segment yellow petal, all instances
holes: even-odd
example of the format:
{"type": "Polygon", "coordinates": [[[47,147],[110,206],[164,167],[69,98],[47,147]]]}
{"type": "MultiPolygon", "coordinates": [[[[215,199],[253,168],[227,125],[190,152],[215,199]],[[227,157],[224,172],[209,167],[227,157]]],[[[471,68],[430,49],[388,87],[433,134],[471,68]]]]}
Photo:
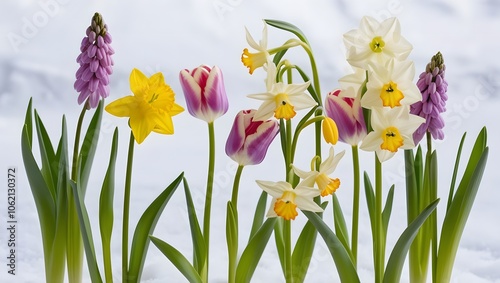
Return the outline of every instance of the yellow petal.
{"type": "Polygon", "coordinates": [[[148,84],[148,78],[139,70],[135,68],[131,71],[130,78],[130,85],[131,91],[135,94],[133,95],[144,97],[145,93],[149,87],[148,84]]]}
{"type": "Polygon", "coordinates": [[[339,135],[337,126],[334,120],[328,117],[324,117],[322,125],[323,131],[323,135],[326,142],[330,144],[335,145],[339,139],[339,135]]]}
{"type": "Polygon", "coordinates": [[[381,100],[382,98],[383,106],[388,106],[392,108],[396,106],[401,106],[400,102],[404,97],[403,93],[398,89],[397,84],[392,81],[382,86],[382,87],[380,95],[381,100]]]}
{"type": "Polygon", "coordinates": [[[174,126],[172,121],[171,116],[165,113],[164,115],[158,115],[155,120],[156,125],[153,129],[154,132],[162,134],[173,134],[174,132],[174,126]]]}
{"type": "Polygon", "coordinates": [[[294,220],[298,213],[296,210],[297,206],[296,204],[290,201],[286,201],[280,198],[281,199],[277,199],[275,203],[274,210],[278,216],[282,217],[286,220],[294,220]]]}
{"type": "Polygon", "coordinates": [[[132,111],[137,108],[136,107],[137,102],[135,97],[133,96],[128,96],[121,98],[114,101],[107,105],[105,108],[106,111],[111,114],[118,117],[130,117],[132,111]]]}
{"type": "Polygon", "coordinates": [[[399,130],[395,127],[389,127],[382,131],[381,137],[383,141],[384,142],[380,145],[381,149],[383,149],[387,150],[391,152],[397,152],[398,148],[399,148],[404,145],[404,140],[400,134],[399,130]]]}
{"type": "Polygon", "coordinates": [[[135,138],[138,144],[142,143],[155,127],[156,125],[156,117],[155,113],[150,113],[152,112],[146,110],[147,105],[140,105],[139,111],[135,112],[131,118],[129,123],[135,138]]]}

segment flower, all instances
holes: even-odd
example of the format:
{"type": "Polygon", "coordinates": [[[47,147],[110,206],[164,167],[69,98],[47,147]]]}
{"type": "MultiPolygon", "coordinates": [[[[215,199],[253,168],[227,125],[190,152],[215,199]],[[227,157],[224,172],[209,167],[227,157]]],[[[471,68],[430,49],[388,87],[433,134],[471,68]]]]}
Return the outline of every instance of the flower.
{"type": "Polygon", "coordinates": [[[417,87],[413,82],[415,70],[413,62],[408,60],[402,62],[397,60],[391,59],[384,65],[369,65],[369,78],[366,86],[367,90],[361,99],[361,103],[362,107],[370,109],[376,107],[394,107],[404,105],[410,105],[418,101],[421,101],[422,97],[417,87]]]}
{"type": "Polygon", "coordinates": [[[363,114],[359,98],[341,97],[344,91],[336,90],[329,93],[325,102],[325,111],[327,116],[334,120],[339,130],[338,131],[340,141],[355,146],[366,136],[367,132],[363,114]]]}
{"type": "Polygon", "coordinates": [[[310,86],[310,81],[300,84],[286,84],[282,82],[275,82],[276,74],[276,67],[274,63],[270,62],[267,65],[267,71],[268,73],[266,82],[267,86],[267,92],[263,93],[247,95],[248,97],[264,101],[259,108],[254,116],[254,120],[266,120],[273,116],[278,119],[283,118],[287,120],[293,118],[296,114],[295,110],[310,108],[317,105],[316,101],[311,96],[304,92],[310,86]]]}
{"type": "Polygon", "coordinates": [[[210,123],[227,112],[228,108],[228,103],[222,72],[216,65],[212,68],[206,65],[202,65],[190,71],[186,69],[180,71],[179,79],[186,99],[187,108],[190,114],[195,117],[210,123]]]}
{"type": "Polygon", "coordinates": [[[91,24],[87,29],[86,34],[81,43],[80,49],[81,53],[76,60],[80,65],[76,73],[76,80],[74,84],[75,90],[80,93],[78,97],[78,103],[81,104],[88,99],[87,108],[96,108],[101,98],[105,98],[109,96],[109,76],[112,72],[113,61],[111,57],[115,52],[111,46],[112,39],[107,27],[99,13],[95,13],[92,19],[91,24]]]}
{"type": "Polygon", "coordinates": [[[314,202],[313,198],[319,195],[319,191],[315,189],[299,183],[295,189],[292,188],[291,184],[283,181],[276,182],[266,181],[262,181],[256,180],[257,184],[266,192],[273,197],[270,208],[267,214],[267,217],[281,217],[287,220],[294,220],[298,213],[296,210],[298,208],[302,210],[317,212],[321,212],[324,210],[314,202]]]}
{"type": "Polygon", "coordinates": [[[426,121],[423,118],[409,113],[407,107],[397,107],[395,108],[373,108],[371,114],[371,123],[373,130],[363,140],[360,148],[367,151],[375,151],[380,162],[384,162],[394,156],[398,149],[410,149],[415,147],[412,135],[419,126],[426,121]]]}
{"type": "Polygon", "coordinates": [[[422,100],[411,105],[411,113],[419,116],[425,118],[425,123],[420,126],[416,131],[413,136],[415,143],[419,143],[427,131],[430,132],[433,138],[441,140],[445,137],[442,129],[444,126],[444,119],[440,114],[446,110],[445,106],[448,98],[446,93],[448,84],[444,77],[445,75],[445,66],[444,61],[440,52],[439,52],[431,58],[431,62],[427,64],[426,71],[421,73],[418,80],[417,85],[422,95],[422,100]]]}
{"type": "Polygon", "coordinates": [[[226,154],[240,165],[251,165],[260,164],[263,160],[269,146],[279,131],[279,126],[277,120],[257,121],[253,120],[256,110],[253,109],[249,110],[241,110],[236,116],[225,147],[226,154]]]}
{"type": "Polygon", "coordinates": [[[184,109],[175,102],[175,94],[169,85],[165,84],[164,78],[162,73],[156,73],[148,79],[139,69],[133,69],[130,75],[130,87],[134,95],[130,95],[116,100],[107,105],[105,110],[111,114],[118,117],[130,117],[129,124],[136,140],[138,144],[142,143],[147,136],[153,131],[162,134],[174,134],[174,129],[171,117],[181,113],[184,109]]]}
{"type": "Polygon", "coordinates": [[[324,117],[322,124],[323,135],[327,143],[334,145],[336,144],[339,138],[339,134],[337,126],[335,122],[335,121],[328,117],[324,117]]]}
{"type": "Polygon", "coordinates": [[[262,66],[268,62],[270,55],[267,49],[267,26],[264,22],[264,27],[262,33],[262,40],[260,40],[258,44],[249,33],[248,29],[245,28],[246,34],[246,39],[248,44],[254,49],[258,51],[257,53],[250,53],[246,47],[243,51],[243,53],[241,56],[241,60],[244,65],[249,68],[249,73],[252,74],[254,70],[262,66]]]}
{"type": "Polygon", "coordinates": [[[404,38],[400,35],[400,25],[398,20],[394,17],[385,20],[380,23],[372,17],[366,16],[362,18],[359,28],[350,31],[344,34],[344,41],[347,51],[347,61],[352,65],[366,70],[369,62],[377,64],[382,65],[391,58],[395,58],[404,61],[412,50],[412,45],[404,38]]]}
{"type": "Polygon", "coordinates": [[[345,150],[336,155],[334,153],[334,149],[332,146],[329,151],[329,155],[327,159],[322,162],[318,171],[311,169],[311,171],[307,172],[299,169],[293,165],[293,169],[296,175],[303,179],[302,184],[309,187],[313,187],[315,183],[319,190],[321,196],[327,196],[332,194],[340,187],[340,182],[339,178],[333,179],[328,176],[334,172],[340,160],[344,156],[345,150]]]}

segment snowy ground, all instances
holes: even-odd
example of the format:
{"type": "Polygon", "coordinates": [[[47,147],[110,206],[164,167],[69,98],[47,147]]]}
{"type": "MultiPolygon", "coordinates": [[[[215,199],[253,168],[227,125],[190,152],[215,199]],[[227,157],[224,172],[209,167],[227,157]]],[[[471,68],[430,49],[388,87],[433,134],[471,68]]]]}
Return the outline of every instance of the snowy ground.
{"type": "MultiPolygon", "coordinates": [[[[191,69],[201,64],[218,65],[224,72],[230,108],[227,114],[216,121],[217,147],[216,187],[214,193],[210,282],[224,282],[226,277],[225,204],[229,198],[234,164],[224,153],[224,144],[235,114],[241,109],[258,107],[258,103],[245,97],[264,89],[262,73],[250,76],[239,60],[243,48],[247,47],[244,32],[245,25],[256,38],[260,37],[263,18],[286,20],[301,28],[310,41],[318,63],[323,94],[337,87],[337,79],[348,72],[341,34],[358,27],[361,16],[370,15],[380,20],[396,15],[401,22],[402,34],[415,46],[411,56],[419,74],[433,55],[440,50],[445,58],[449,88],[446,140],[436,144],[440,162],[440,196],[446,198],[456,148],[463,132],[468,131],[467,151],[482,126],[488,126],[491,151],[487,169],[459,249],[452,282],[500,282],[500,227],[498,223],[500,193],[497,189],[500,177],[495,171],[498,166],[500,136],[496,132],[499,113],[500,63],[498,53],[500,46],[500,3],[493,0],[469,1],[392,0],[384,1],[290,1],[199,0],[179,1],[125,1],[25,0],[20,1],[3,1],[0,5],[0,169],[6,171],[11,165],[18,168],[18,187],[17,276],[8,276],[5,262],[8,251],[6,246],[7,232],[2,228],[0,249],[2,282],[41,282],[44,275],[40,230],[33,200],[26,178],[20,152],[20,135],[25,110],[30,96],[54,140],[59,133],[62,114],[66,115],[71,140],[79,111],[73,85],[80,42],[94,12],[102,13],[113,37],[115,67],[111,80],[111,101],[129,93],[128,74],[135,66],[149,75],[161,71],[176,93],[179,104],[186,106],[178,80],[178,72],[184,68],[191,69]]],[[[131,218],[132,227],[155,196],[183,170],[189,180],[199,212],[202,208],[207,159],[206,126],[186,113],[173,118],[177,133],[172,136],[153,135],[136,148],[132,191],[131,218]]],[[[119,127],[120,138],[115,201],[115,224],[113,250],[116,282],[120,282],[120,216],[127,144],[129,131],[125,120],[105,114],[97,158],[87,196],[88,209],[93,223],[97,220],[97,201],[114,127],[119,127]]],[[[244,169],[240,197],[241,247],[246,239],[255,204],[260,192],[253,180],[279,180],[283,175],[281,168],[279,142],[274,142],[266,160],[259,166],[244,169]]],[[[171,199],[154,234],[167,241],[189,256],[191,248],[183,194],[179,192],[171,199]]],[[[387,246],[392,246],[405,226],[404,178],[402,172],[403,158],[399,155],[385,164],[385,188],[394,183],[397,187],[387,246]]],[[[154,247],[150,247],[143,274],[143,282],[185,282],[182,276],[154,247]]],[[[306,282],[339,282],[332,259],[320,237],[306,282]]],[[[367,211],[362,201],[359,272],[362,282],[372,282],[371,240],[367,211]]],[[[254,275],[254,282],[283,282],[276,251],[271,241],[254,275]]],[[[346,218],[350,220],[350,158],[347,154],[336,172],[343,182],[338,194],[345,210],[346,218]]],[[[269,46],[283,43],[290,35],[269,27],[269,46]]],[[[6,193],[0,193],[0,222],[6,227],[6,193]]],[[[362,153],[363,167],[371,173],[372,154],[362,153]]],[[[297,162],[307,169],[311,156],[306,153],[297,156],[297,162]]],[[[306,217],[300,215],[294,225],[295,238],[306,217]]],[[[296,63],[306,62],[304,54],[297,52],[296,63]]],[[[438,208],[442,216],[444,201],[438,208]]],[[[326,221],[331,220],[331,213],[326,213],[326,221]]],[[[340,144],[336,150],[349,149],[340,144]]],[[[405,270],[402,282],[408,282],[405,270]]]]}

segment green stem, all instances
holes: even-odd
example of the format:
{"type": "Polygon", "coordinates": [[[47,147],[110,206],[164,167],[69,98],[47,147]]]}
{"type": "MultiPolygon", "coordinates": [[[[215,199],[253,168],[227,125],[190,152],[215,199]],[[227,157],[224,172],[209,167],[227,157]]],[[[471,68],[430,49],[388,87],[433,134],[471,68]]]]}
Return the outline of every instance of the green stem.
{"type": "MultiPolygon", "coordinates": [[[[68,198],[68,219],[68,223],[67,230],[68,228],[67,243],[67,258],[68,280],[71,283],[76,283],[81,282],[82,278],[83,256],[84,253],[83,248],[83,244],[81,236],[80,227],[78,216],[76,209],[76,205],[74,201],[73,192],[69,187],[67,196],[68,198]]],[[[87,112],[86,103],[84,105],[78,119],[73,150],[71,179],[76,183],[78,183],[79,172],[78,171],[79,144],[82,126],[85,114],[87,112]]]]}
{"type": "Polygon", "coordinates": [[[123,217],[122,240],[122,272],[123,282],[128,282],[128,241],[129,219],[129,213],[131,182],[132,172],[132,168],[134,149],[135,140],[132,130],[130,135],[128,155],[126,171],[126,175],[124,193],[123,217]]]}
{"type": "MultiPolygon", "coordinates": [[[[234,245],[232,246],[228,245],[228,250],[229,248],[228,255],[229,259],[228,266],[228,279],[229,283],[235,283],[236,271],[237,263],[238,241],[238,222],[237,203],[239,186],[242,173],[244,165],[239,165],[236,172],[234,181],[233,186],[231,201],[235,212],[236,233],[233,240],[234,245]]],[[[229,231],[226,232],[229,233],[229,231]]]]}
{"type": "MultiPolygon", "coordinates": [[[[438,177],[437,173],[437,169],[434,165],[432,161],[432,137],[430,132],[427,132],[426,135],[427,146],[426,161],[426,166],[429,166],[429,170],[425,170],[429,173],[428,179],[429,199],[428,201],[431,202],[437,199],[437,183],[435,183],[438,177]]],[[[437,213],[435,209],[430,216],[430,227],[432,240],[431,241],[431,248],[432,254],[431,252],[432,261],[431,259],[432,269],[432,282],[436,282],[437,258],[438,249],[437,220],[437,213]]]]}
{"type": "Polygon", "coordinates": [[[286,283],[293,283],[292,259],[291,235],[291,220],[284,220],[283,234],[284,242],[284,246],[285,268],[285,277],[286,283]]]}
{"type": "Polygon", "coordinates": [[[232,193],[231,202],[232,202],[235,209],[237,209],[237,205],[238,193],[241,176],[244,166],[245,165],[239,165],[235,174],[235,178],[234,180],[232,193]]]}
{"type": "Polygon", "coordinates": [[[375,196],[375,218],[376,222],[375,229],[375,237],[374,241],[375,257],[375,283],[381,283],[383,279],[384,272],[385,252],[385,241],[383,233],[382,212],[382,165],[377,156],[375,156],[375,196]]]}
{"type": "Polygon", "coordinates": [[[209,161],[207,181],[206,192],[205,204],[204,217],[203,234],[205,241],[206,251],[206,260],[205,269],[202,275],[203,282],[208,282],[209,253],[210,225],[211,206],[212,198],[213,185],[215,162],[215,143],[214,122],[208,123],[209,139],[209,161]]]}
{"type": "Polygon", "coordinates": [[[355,269],[357,265],[358,234],[359,209],[360,180],[360,176],[359,155],[358,146],[356,145],[352,147],[353,173],[354,177],[353,200],[353,207],[352,226],[352,230],[351,249],[353,257],[353,262],[355,269]]]}
{"type": "Polygon", "coordinates": [[[289,183],[293,184],[293,174],[290,174],[291,166],[293,164],[292,155],[292,128],[291,119],[287,119],[285,124],[286,124],[286,154],[285,158],[286,166],[286,179],[289,183]]]}

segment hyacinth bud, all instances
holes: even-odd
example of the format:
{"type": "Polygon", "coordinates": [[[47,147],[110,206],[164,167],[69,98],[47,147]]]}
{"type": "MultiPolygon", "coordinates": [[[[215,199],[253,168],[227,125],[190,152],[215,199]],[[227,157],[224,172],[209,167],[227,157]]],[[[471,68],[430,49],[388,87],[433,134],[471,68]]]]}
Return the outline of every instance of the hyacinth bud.
{"type": "Polygon", "coordinates": [[[253,120],[256,110],[241,110],[236,116],[225,147],[226,154],[240,165],[253,165],[260,164],[263,160],[271,143],[279,131],[279,126],[277,120],[255,121],[253,120]]]}
{"type": "Polygon", "coordinates": [[[448,84],[445,78],[445,65],[442,55],[439,51],[426,66],[426,71],[420,74],[417,85],[422,95],[422,101],[416,103],[411,105],[411,113],[419,116],[425,118],[425,123],[420,126],[416,131],[413,136],[415,144],[419,143],[426,133],[430,132],[433,139],[442,140],[444,137],[443,129],[444,125],[444,120],[441,115],[446,109],[446,102],[448,98],[447,93],[447,88],[448,84]]]}
{"type": "Polygon", "coordinates": [[[81,65],[76,73],[76,81],[74,85],[75,90],[80,93],[78,97],[78,103],[80,104],[87,100],[87,108],[96,108],[101,98],[105,98],[109,96],[109,75],[112,74],[112,67],[114,63],[111,57],[115,52],[111,46],[112,39],[107,27],[99,13],[95,13],[91,21],[91,25],[87,28],[86,35],[82,40],[80,49],[81,53],[75,60],[81,65]]]}

